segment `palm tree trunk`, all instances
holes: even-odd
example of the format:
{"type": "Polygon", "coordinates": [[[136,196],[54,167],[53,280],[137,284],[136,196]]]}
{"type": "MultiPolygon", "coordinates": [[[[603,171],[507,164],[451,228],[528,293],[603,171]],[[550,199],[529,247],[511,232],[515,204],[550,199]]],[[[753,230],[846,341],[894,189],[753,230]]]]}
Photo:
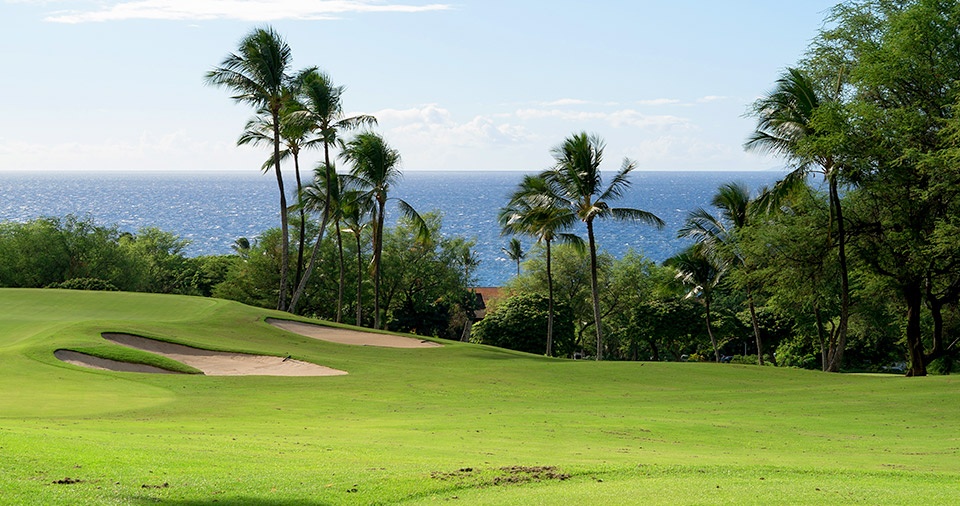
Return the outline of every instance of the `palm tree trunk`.
{"type": "Polygon", "coordinates": [[[373,272],[374,290],[374,328],[381,329],[380,294],[380,274],[382,246],[383,225],[384,221],[385,202],[378,200],[378,213],[376,225],[374,232],[373,272]]]}
{"type": "MultiPolygon", "coordinates": [[[[321,226],[318,233],[307,269],[297,283],[297,287],[293,295],[288,311],[294,313],[297,304],[315,267],[315,262],[322,240],[325,228],[329,219],[330,193],[328,188],[326,194],[321,226]]],[[[329,153],[326,142],[324,143],[325,159],[327,174],[327,179],[328,185],[330,180],[329,175],[331,168],[329,162],[329,153]]]]}
{"type": "Polygon", "coordinates": [[[300,219],[298,248],[297,265],[296,274],[294,283],[298,286],[303,274],[303,268],[305,244],[306,241],[305,232],[306,213],[302,205],[301,193],[302,195],[302,185],[300,173],[298,152],[294,150],[293,155],[295,169],[295,173],[297,188],[297,200],[299,209],[300,219]]]}
{"type": "Polygon", "coordinates": [[[715,359],[717,363],[721,362],[718,349],[716,339],[712,331],[711,319],[710,314],[710,302],[708,297],[705,297],[704,303],[705,305],[706,323],[708,334],[711,340],[712,345],[715,355],[715,359]]]}
{"type": "Polygon", "coordinates": [[[280,163],[280,143],[279,112],[276,107],[272,112],[274,140],[274,149],[275,171],[280,194],[281,222],[282,235],[281,252],[281,267],[277,310],[286,310],[286,300],[288,280],[289,246],[289,237],[287,211],[287,204],[281,170],[280,163]]]}
{"type": "Polygon", "coordinates": [[[345,280],[345,266],[341,231],[340,228],[339,219],[334,220],[334,225],[336,229],[336,237],[338,250],[339,270],[339,282],[337,303],[336,322],[340,323],[342,318],[343,300],[345,280]]]}
{"type": "Polygon", "coordinates": [[[548,311],[547,334],[546,356],[552,356],[554,308],[553,286],[551,264],[551,240],[546,240],[546,266],[548,286],[548,311]]]}
{"type": "Polygon", "coordinates": [[[359,231],[355,233],[357,252],[357,287],[356,294],[357,298],[356,301],[356,320],[355,324],[358,326],[362,326],[362,260],[361,238],[359,231]]]}
{"type": "Polygon", "coordinates": [[[756,342],[758,358],[758,365],[764,366],[762,342],[758,323],[756,315],[755,306],[751,291],[748,287],[747,292],[748,306],[751,317],[751,322],[756,342]]]}
{"type": "Polygon", "coordinates": [[[599,294],[597,272],[597,263],[595,239],[593,229],[592,220],[587,221],[588,240],[589,244],[591,268],[591,288],[594,319],[596,330],[596,361],[602,360],[602,347],[603,343],[602,338],[601,320],[599,304],[599,294]]]}
{"type": "Polygon", "coordinates": [[[315,267],[316,261],[325,230],[328,220],[328,211],[325,209],[322,215],[322,221],[306,270],[297,287],[294,293],[287,312],[295,313],[298,302],[303,293],[311,275],[315,267]]]}

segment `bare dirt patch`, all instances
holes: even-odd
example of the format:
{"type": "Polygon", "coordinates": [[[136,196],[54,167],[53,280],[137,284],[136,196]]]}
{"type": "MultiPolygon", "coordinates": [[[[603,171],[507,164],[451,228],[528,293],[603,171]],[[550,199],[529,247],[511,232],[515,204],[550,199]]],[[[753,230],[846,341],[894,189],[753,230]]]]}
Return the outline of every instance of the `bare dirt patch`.
{"type": "Polygon", "coordinates": [[[443,345],[429,341],[413,338],[375,333],[350,330],[294,321],[268,318],[267,323],[284,330],[308,337],[341,344],[398,348],[435,348],[443,345]]]}

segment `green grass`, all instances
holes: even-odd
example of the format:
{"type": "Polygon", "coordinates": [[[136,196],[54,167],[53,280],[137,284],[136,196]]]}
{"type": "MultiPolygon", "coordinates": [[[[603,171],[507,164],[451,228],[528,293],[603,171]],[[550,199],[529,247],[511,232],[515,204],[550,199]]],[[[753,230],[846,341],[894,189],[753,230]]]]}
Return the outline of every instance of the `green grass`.
{"type": "Polygon", "coordinates": [[[262,321],[283,314],[219,300],[139,294],[0,289],[0,504],[263,504],[268,506],[346,504],[956,504],[960,495],[960,383],[953,376],[907,379],[888,376],[832,375],[798,370],[707,364],[580,362],[549,359],[480,346],[448,342],[443,348],[393,349],[339,345],[288,334],[262,321]],[[336,377],[217,377],[123,373],[90,370],[58,362],[52,351],[63,348],[105,356],[150,361],[156,358],[104,342],[100,332],[125,332],[213,349],[294,357],[350,372],[336,377]]]}

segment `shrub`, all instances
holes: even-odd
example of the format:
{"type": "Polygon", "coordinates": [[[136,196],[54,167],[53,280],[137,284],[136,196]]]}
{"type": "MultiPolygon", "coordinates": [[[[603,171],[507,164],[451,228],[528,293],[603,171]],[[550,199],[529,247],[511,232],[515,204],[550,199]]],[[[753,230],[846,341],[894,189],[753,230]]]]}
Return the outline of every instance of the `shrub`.
{"type": "MultiPolygon", "coordinates": [[[[474,325],[471,341],[526,352],[540,354],[545,353],[548,315],[548,298],[542,295],[533,293],[526,293],[511,297],[499,304],[496,310],[474,325]]],[[[555,356],[568,356],[574,349],[574,328],[570,308],[554,302],[553,349],[555,356]]]]}
{"type": "Polygon", "coordinates": [[[51,288],[79,290],[104,291],[120,291],[117,287],[108,281],[96,278],[73,278],[60,283],[54,283],[46,287],[51,288]]]}

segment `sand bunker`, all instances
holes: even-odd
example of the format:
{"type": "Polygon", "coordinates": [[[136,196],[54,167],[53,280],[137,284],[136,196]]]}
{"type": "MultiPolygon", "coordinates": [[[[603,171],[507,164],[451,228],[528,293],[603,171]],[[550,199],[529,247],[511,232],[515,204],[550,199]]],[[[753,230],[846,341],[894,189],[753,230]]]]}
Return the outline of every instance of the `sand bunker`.
{"type": "Polygon", "coordinates": [[[267,323],[287,331],[299,334],[308,337],[343,344],[400,348],[423,348],[440,347],[440,344],[419,339],[368,332],[355,331],[300,322],[268,318],[267,323]]]}
{"type": "MultiPolygon", "coordinates": [[[[103,333],[104,339],[120,345],[164,356],[198,369],[206,375],[217,376],[261,375],[268,376],[326,376],[345,375],[347,372],[289,358],[211,351],[121,333],[103,333]]],[[[114,371],[139,372],[172,372],[147,365],[133,364],[104,359],[65,350],[58,350],[55,354],[59,359],[78,365],[114,371]]]]}
{"type": "Polygon", "coordinates": [[[144,364],[139,364],[117,361],[68,350],[56,350],[53,355],[58,359],[64,362],[79,366],[102,370],[116,371],[121,372],[137,372],[170,374],[176,374],[176,372],[144,364]]]}

